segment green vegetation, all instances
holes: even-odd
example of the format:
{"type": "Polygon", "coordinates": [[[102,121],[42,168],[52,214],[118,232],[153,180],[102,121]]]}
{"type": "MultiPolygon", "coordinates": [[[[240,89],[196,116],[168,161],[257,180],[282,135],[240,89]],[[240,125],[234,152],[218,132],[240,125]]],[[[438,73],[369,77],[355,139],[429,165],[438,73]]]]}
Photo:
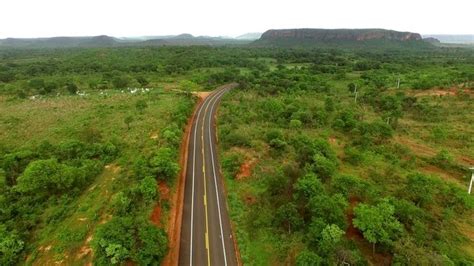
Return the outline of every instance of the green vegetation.
{"type": "Polygon", "coordinates": [[[467,167],[474,162],[473,121],[474,113],[470,105],[473,98],[473,53],[467,50],[418,50],[371,52],[356,50],[281,50],[265,60],[267,67],[242,73],[241,88],[233,91],[223,99],[218,121],[221,158],[227,185],[231,217],[237,228],[237,239],[244,264],[252,265],[294,264],[298,265],[387,263],[402,264],[470,264],[474,259],[472,233],[473,229],[474,199],[465,192],[470,173],[467,167]],[[252,165],[251,176],[241,176],[239,164],[252,165]]]}
{"type": "Polygon", "coordinates": [[[465,192],[468,173],[465,167],[474,162],[474,116],[472,111],[474,60],[472,50],[453,48],[379,50],[254,48],[246,47],[123,47],[117,48],[61,49],[48,50],[0,49],[0,252],[2,265],[22,263],[43,265],[58,262],[81,265],[90,262],[101,265],[129,263],[157,264],[167,251],[166,227],[170,201],[157,190],[157,185],[175,188],[178,170],[178,151],[183,131],[194,104],[191,91],[211,89],[228,82],[240,82],[240,87],[226,95],[219,110],[219,147],[228,195],[229,207],[243,261],[251,265],[273,265],[284,264],[309,265],[344,263],[359,264],[389,262],[403,264],[469,264],[474,258],[472,235],[474,202],[465,192]],[[159,221],[150,221],[155,204],[163,211],[159,221]],[[251,176],[239,175],[243,164],[250,166],[251,176]]]}
{"type": "MultiPolygon", "coordinates": [[[[179,86],[176,82],[154,79],[155,72],[114,72],[107,84],[97,81],[96,77],[108,75],[106,71],[91,66],[90,56],[101,52],[88,50],[73,50],[73,55],[60,51],[2,51],[1,71],[8,67],[12,78],[0,84],[2,91],[0,98],[0,210],[0,265],[11,265],[22,263],[43,265],[58,262],[77,265],[92,262],[98,265],[122,264],[128,260],[140,264],[158,264],[169,249],[166,231],[171,196],[163,198],[158,191],[158,184],[175,189],[178,170],[178,152],[184,126],[194,106],[194,99],[187,94],[170,90],[179,86]],[[114,89],[112,84],[125,86],[125,80],[131,86],[145,84],[144,78],[150,80],[149,89],[114,89]],[[155,206],[162,209],[161,217],[150,218],[155,206]],[[118,77],[136,75],[138,84],[127,78],[122,80],[118,77]]],[[[103,53],[122,53],[104,49],[103,53]]],[[[118,66],[112,59],[111,68],[118,66]]],[[[177,80],[188,78],[180,76],[177,80]]]]}

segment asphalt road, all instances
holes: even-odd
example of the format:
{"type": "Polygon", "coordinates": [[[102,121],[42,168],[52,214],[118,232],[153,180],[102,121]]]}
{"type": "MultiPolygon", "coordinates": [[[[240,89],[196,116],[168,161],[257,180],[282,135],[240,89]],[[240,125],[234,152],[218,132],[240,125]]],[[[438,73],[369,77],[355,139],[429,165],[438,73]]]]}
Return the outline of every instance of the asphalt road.
{"type": "Polygon", "coordinates": [[[184,196],[182,223],[180,243],[179,265],[237,265],[236,255],[233,242],[230,222],[228,214],[222,176],[220,172],[220,166],[217,155],[215,117],[216,110],[222,96],[236,85],[229,85],[217,89],[202,102],[197,110],[190,133],[184,196]]]}

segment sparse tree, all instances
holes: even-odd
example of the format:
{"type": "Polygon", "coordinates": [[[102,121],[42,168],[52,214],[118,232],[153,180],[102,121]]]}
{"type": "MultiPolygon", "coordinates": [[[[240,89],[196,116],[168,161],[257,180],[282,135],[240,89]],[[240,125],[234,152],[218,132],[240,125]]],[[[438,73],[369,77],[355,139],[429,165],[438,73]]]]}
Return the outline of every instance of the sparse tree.
{"type": "Polygon", "coordinates": [[[375,245],[379,243],[388,245],[392,244],[393,240],[402,232],[402,226],[398,220],[394,216],[394,208],[387,200],[383,200],[382,202],[376,205],[359,204],[354,210],[355,216],[353,223],[355,227],[362,231],[365,239],[373,245],[373,253],[375,253],[375,245]]]}

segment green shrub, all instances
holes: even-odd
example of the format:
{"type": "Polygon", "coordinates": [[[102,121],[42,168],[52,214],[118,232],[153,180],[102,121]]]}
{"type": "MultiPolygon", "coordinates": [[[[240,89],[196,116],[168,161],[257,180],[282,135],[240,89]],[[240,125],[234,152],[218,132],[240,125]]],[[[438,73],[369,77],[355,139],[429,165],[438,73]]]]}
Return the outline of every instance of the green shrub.
{"type": "Polygon", "coordinates": [[[129,260],[141,265],[159,264],[166,254],[168,242],[165,232],[146,221],[136,220],[130,217],[114,217],[108,222],[99,226],[96,230],[92,244],[94,251],[94,263],[97,265],[121,264],[129,260]]]}
{"type": "Polygon", "coordinates": [[[140,182],[139,188],[140,192],[145,200],[145,201],[150,202],[156,200],[157,194],[157,184],[156,179],[150,176],[148,176],[143,179],[140,182]]]}
{"type": "Polygon", "coordinates": [[[20,238],[15,230],[8,230],[6,226],[0,223],[0,263],[3,265],[16,265],[20,257],[19,256],[23,250],[25,245],[24,241],[20,238]]]}
{"type": "Polygon", "coordinates": [[[311,251],[301,251],[297,256],[296,261],[296,265],[299,266],[315,266],[324,265],[324,261],[320,256],[315,253],[311,251]]]}
{"type": "Polygon", "coordinates": [[[240,169],[240,167],[244,161],[244,159],[243,155],[239,153],[234,152],[223,156],[222,162],[222,168],[225,174],[226,172],[228,176],[234,178],[238,173],[240,169]]]}
{"type": "Polygon", "coordinates": [[[165,180],[170,180],[176,177],[179,171],[180,167],[175,161],[175,154],[173,150],[169,148],[160,148],[156,153],[156,155],[152,157],[150,161],[150,165],[155,173],[160,179],[165,180]]]}

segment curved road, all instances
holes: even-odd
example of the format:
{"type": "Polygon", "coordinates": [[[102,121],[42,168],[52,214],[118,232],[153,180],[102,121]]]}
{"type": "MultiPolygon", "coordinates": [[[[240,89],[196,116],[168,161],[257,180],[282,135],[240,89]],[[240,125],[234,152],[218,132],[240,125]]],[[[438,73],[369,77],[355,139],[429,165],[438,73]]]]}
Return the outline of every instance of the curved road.
{"type": "Polygon", "coordinates": [[[237,86],[233,84],[221,87],[208,96],[200,105],[197,110],[190,133],[186,174],[183,211],[180,244],[179,265],[237,265],[236,255],[233,242],[223,185],[217,153],[216,142],[215,115],[218,103],[225,92],[237,86]]]}

